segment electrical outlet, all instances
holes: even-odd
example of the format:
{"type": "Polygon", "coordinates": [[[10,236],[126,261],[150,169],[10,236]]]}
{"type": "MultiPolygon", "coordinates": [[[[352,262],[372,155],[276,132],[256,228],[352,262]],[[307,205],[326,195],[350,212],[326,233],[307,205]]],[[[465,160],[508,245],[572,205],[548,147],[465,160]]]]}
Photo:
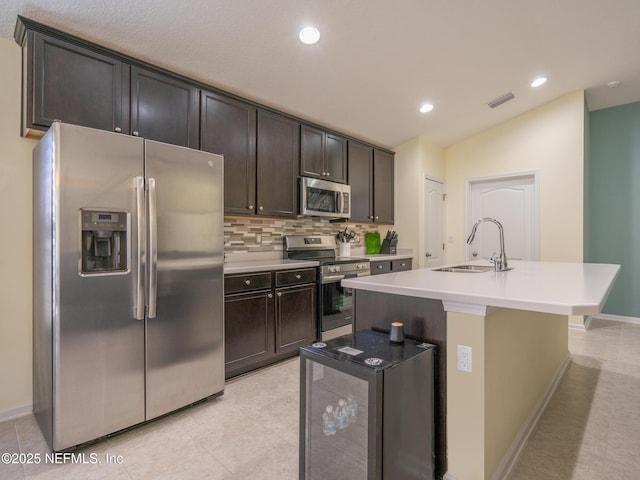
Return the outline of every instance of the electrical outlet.
{"type": "Polygon", "coordinates": [[[457,369],[461,371],[472,372],[472,347],[461,345],[457,345],[457,369]]]}

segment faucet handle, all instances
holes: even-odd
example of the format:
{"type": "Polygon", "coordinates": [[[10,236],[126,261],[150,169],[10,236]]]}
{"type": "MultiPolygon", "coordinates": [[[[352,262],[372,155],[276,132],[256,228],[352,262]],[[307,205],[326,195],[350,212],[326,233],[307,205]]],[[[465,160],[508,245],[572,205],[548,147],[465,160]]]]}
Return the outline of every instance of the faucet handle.
{"type": "Polygon", "coordinates": [[[490,262],[494,264],[495,268],[495,271],[500,271],[503,269],[502,260],[501,256],[494,251],[489,259],[490,262]]]}

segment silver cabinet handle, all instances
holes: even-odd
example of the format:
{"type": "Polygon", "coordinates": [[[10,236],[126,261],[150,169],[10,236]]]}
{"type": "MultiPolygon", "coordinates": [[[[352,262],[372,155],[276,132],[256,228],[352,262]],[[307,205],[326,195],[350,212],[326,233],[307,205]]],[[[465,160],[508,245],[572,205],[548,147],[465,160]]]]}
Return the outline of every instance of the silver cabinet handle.
{"type": "Polygon", "coordinates": [[[407,265],[404,263],[399,264],[402,266],[400,267],[404,267],[407,265]]]}
{"type": "Polygon", "coordinates": [[[296,274],[295,277],[298,281],[299,280],[301,279],[301,275],[300,274],[296,274]]]}
{"type": "Polygon", "coordinates": [[[158,254],[157,249],[157,220],[156,197],[156,186],[154,178],[148,178],[148,198],[149,220],[149,241],[148,241],[150,261],[149,270],[149,281],[148,318],[156,318],[157,294],[157,258],[158,254]]]}
{"type": "Polygon", "coordinates": [[[374,219],[374,216],[370,216],[369,219],[372,220],[374,219]]]}
{"type": "Polygon", "coordinates": [[[472,251],[472,255],[474,258],[477,257],[478,253],[474,251],[473,253],[472,251]]]}
{"type": "Polygon", "coordinates": [[[375,216],[375,217],[376,222],[379,218],[379,216],[375,216]]]}
{"type": "Polygon", "coordinates": [[[138,131],[134,131],[132,132],[133,136],[139,136],[139,132],[138,131]]]}
{"type": "Polygon", "coordinates": [[[330,172],[326,172],[326,176],[330,176],[330,172]]]}
{"type": "Polygon", "coordinates": [[[282,292],[277,292],[277,296],[280,297],[282,296],[282,292]]]}
{"type": "Polygon", "coordinates": [[[432,254],[428,252],[425,254],[425,258],[426,257],[428,258],[432,256],[432,254]]]}
{"type": "Polygon", "coordinates": [[[114,131],[118,133],[119,133],[123,130],[119,127],[115,127],[114,131]]]}
{"type": "Polygon", "coordinates": [[[138,255],[136,273],[137,277],[135,286],[136,292],[136,304],[135,319],[140,320],[144,320],[144,309],[145,305],[144,298],[144,270],[146,253],[143,240],[145,232],[144,190],[144,177],[139,176],[135,178],[136,186],[136,222],[138,231],[137,234],[137,245],[138,255]]]}
{"type": "Polygon", "coordinates": [[[383,266],[381,265],[377,265],[378,270],[379,269],[383,269],[383,266]]]}
{"type": "Polygon", "coordinates": [[[246,286],[250,286],[251,285],[251,281],[248,279],[244,281],[244,283],[246,286]]]}
{"type": "Polygon", "coordinates": [[[260,206],[259,209],[259,211],[263,211],[264,210],[263,206],[260,206]]]}
{"type": "Polygon", "coordinates": [[[249,205],[247,208],[249,209],[247,210],[253,210],[254,208],[254,206],[253,205],[249,205]]]}
{"type": "Polygon", "coordinates": [[[266,296],[270,299],[273,298],[273,294],[270,293],[266,296]]]}

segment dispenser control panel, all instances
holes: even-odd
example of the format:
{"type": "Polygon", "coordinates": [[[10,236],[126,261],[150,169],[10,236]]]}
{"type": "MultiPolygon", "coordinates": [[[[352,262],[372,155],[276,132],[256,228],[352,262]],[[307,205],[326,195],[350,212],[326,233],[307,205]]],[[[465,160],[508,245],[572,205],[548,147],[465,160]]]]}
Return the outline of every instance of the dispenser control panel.
{"type": "Polygon", "coordinates": [[[101,230],[126,231],[126,212],[107,212],[86,210],[82,210],[82,230],[101,230]]]}

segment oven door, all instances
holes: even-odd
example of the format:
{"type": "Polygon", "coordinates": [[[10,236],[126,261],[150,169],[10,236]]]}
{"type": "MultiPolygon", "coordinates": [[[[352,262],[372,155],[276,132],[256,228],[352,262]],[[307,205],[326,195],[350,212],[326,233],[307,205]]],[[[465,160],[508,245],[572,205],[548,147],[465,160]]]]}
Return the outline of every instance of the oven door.
{"type": "Polygon", "coordinates": [[[362,272],[358,273],[326,276],[322,278],[320,301],[321,301],[321,322],[320,329],[322,333],[347,325],[351,325],[353,320],[353,289],[341,286],[341,280],[347,278],[354,278],[358,276],[363,276],[362,272]]]}

